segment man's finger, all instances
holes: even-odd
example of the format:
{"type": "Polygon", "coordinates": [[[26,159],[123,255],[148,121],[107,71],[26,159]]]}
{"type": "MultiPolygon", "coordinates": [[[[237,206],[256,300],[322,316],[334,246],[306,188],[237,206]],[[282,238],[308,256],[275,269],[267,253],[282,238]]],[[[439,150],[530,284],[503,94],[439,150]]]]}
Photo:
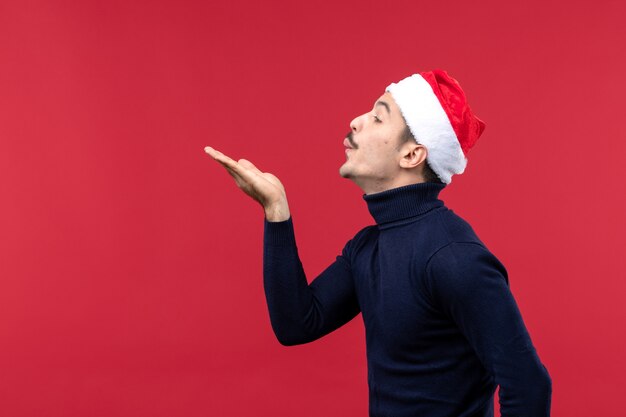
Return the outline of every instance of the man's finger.
{"type": "Polygon", "coordinates": [[[254,171],[247,168],[232,160],[228,161],[217,159],[216,161],[222,165],[228,172],[242,183],[246,183],[252,185],[257,185],[262,178],[254,171]]]}
{"type": "Polygon", "coordinates": [[[207,153],[226,168],[233,171],[239,175],[248,182],[254,180],[254,173],[260,173],[253,164],[248,161],[244,160],[255,169],[249,170],[247,166],[243,166],[238,162],[227,156],[221,152],[208,146],[204,148],[206,153],[207,153]]]}
{"type": "Polygon", "coordinates": [[[227,165],[233,168],[237,165],[237,162],[232,159],[221,152],[207,146],[206,148],[205,146],[205,152],[211,156],[212,158],[221,163],[224,165],[227,165]]]}
{"type": "Polygon", "coordinates": [[[219,162],[222,162],[229,165],[233,166],[237,164],[237,162],[232,159],[221,152],[214,149],[208,146],[204,148],[204,149],[206,153],[219,162]]]}
{"type": "Polygon", "coordinates": [[[229,174],[234,175],[236,171],[235,168],[236,162],[230,158],[218,151],[208,146],[204,148],[206,153],[210,155],[213,159],[221,165],[227,170],[229,174]]]}
{"type": "Polygon", "coordinates": [[[226,169],[229,174],[235,179],[237,185],[258,201],[261,202],[261,196],[267,192],[269,186],[275,186],[272,182],[265,178],[263,173],[254,166],[251,162],[244,159],[237,162],[218,151],[210,147],[206,147],[204,151],[211,156],[226,169]]]}
{"type": "Polygon", "coordinates": [[[240,187],[249,186],[254,188],[260,186],[262,182],[268,181],[260,175],[256,173],[255,170],[260,173],[260,171],[256,170],[249,169],[243,166],[238,163],[231,160],[234,163],[229,163],[228,161],[224,161],[220,159],[216,159],[217,162],[220,163],[235,180],[240,187]]]}
{"type": "Polygon", "coordinates": [[[262,172],[251,162],[245,159],[239,159],[238,163],[242,166],[253,171],[254,172],[258,174],[262,174],[262,172]]]}

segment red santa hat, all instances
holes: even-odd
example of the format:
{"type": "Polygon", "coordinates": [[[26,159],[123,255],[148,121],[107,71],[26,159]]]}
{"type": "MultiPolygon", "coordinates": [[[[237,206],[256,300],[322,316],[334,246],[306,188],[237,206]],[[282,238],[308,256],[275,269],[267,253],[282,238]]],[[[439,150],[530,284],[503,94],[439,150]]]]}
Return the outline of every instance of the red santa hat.
{"type": "Polygon", "coordinates": [[[452,175],[463,173],[467,163],[466,154],[475,143],[485,128],[485,123],[473,114],[467,103],[466,97],[458,82],[441,69],[412,75],[397,83],[390,84],[386,90],[391,93],[416,141],[426,147],[428,151],[427,160],[431,168],[444,183],[450,184],[452,175]]]}

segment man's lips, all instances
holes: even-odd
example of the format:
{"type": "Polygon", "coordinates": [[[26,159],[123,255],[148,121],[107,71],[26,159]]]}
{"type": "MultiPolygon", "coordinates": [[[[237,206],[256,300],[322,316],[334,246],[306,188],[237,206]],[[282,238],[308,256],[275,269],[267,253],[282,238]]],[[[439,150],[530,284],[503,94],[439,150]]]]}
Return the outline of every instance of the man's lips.
{"type": "Polygon", "coordinates": [[[346,148],[351,149],[353,149],[353,147],[352,147],[348,138],[345,138],[343,144],[346,148]]]}

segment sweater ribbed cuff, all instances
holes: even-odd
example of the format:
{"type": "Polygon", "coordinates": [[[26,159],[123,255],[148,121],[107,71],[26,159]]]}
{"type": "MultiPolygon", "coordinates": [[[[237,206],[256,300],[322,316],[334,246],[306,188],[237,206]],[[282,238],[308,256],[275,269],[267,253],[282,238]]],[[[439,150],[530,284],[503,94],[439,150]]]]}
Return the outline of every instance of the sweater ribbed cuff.
{"type": "Polygon", "coordinates": [[[292,219],[291,216],[288,220],[277,222],[269,222],[266,218],[264,221],[264,244],[271,246],[282,246],[295,245],[295,237],[292,219]]]}

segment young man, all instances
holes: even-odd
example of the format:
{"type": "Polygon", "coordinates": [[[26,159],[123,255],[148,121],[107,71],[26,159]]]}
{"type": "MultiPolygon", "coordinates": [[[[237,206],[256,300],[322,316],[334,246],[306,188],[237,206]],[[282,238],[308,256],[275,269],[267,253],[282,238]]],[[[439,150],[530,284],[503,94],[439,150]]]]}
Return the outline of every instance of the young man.
{"type": "Polygon", "coordinates": [[[437,196],[454,175],[464,172],[467,152],[483,131],[484,123],[474,116],[458,83],[443,70],[419,73],[389,86],[370,111],[354,119],[345,142],[347,160],[340,168],[340,175],[353,181],[365,192],[364,198],[376,224],[363,229],[346,244],[340,256],[309,285],[301,266],[284,188],[275,176],[260,171],[248,160],[235,161],[208,146],[205,150],[234,177],[239,187],[263,206],[265,214],[264,257],[264,284],[273,329],[281,344],[290,345],[310,342],[340,327],[361,312],[366,329],[370,416],[493,417],[493,394],[498,385],[502,416],[531,417],[548,416],[550,412],[551,380],[535,351],[509,287],[506,269],[489,251],[466,222],[446,207],[437,196]]]}

